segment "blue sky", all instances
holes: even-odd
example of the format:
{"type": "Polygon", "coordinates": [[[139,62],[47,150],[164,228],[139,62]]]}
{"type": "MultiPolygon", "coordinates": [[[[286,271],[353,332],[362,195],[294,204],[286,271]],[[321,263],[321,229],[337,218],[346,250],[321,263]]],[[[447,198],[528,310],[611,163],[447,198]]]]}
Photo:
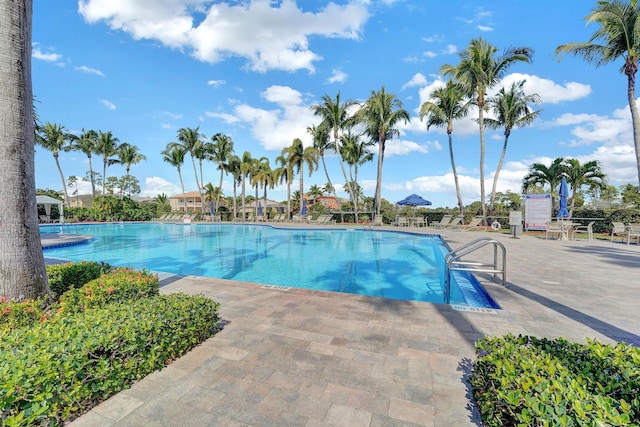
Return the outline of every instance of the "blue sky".
{"type": "MultiPolygon", "coordinates": [[[[233,137],[236,153],[251,152],[253,156],[274,159],[297,137],[310,144],[307,127],[318,123],[308,106],[319,103],[323,95],[363,101],[383,86],[398,97],[412,117],[410,123],[399,127],[401,135],[387,143],[384,160],[382,197],[394,203],[414,192],[433,202],[433,208],[457,205],[445,129],[427,128],[416,112],[432,91],[443,84],[440,66],[459,63],[459,53],[475,38],[482,37],[502,51],[508,47],[527,46],[535,50],[532,64],[515,64],[498,88],[525,79],[525,92],[539,94],[541,115],[533,125],[512,131],[497,190],[519,192],[523,178],[532,162],[547,163],[559,156],[600,161],[611,185],[638,184],[626,90],[627,78],[619,72],[621,61],[597,69],[578,58],[566,57],[560,62],[553,52],[559,44],[587,40],[597,26],[586,26],[583,18],[595,6],[595,1],[519,0],[487,1],[379,0],[270,0],[217,1],[193,0],[93,0],[67,1],[33,0],[33,88],[41,121],[61,124],[73,134],[88,129],[111,131],[120,141],[136,145],[148,160],[133,166],[130,172],[139,179],[144,196],[181,193],[176,169],[163,162],[160,153],[182,127],[198,127],[207,138],[220,131],[233,137]]],[[[479,136],[474,114],[453,126],[454,152],[465,205],[479,199],[479,136]]],[[[62,185],[51,153],[36,147],[36,187],[62,190],[62,185]]],[[[485,170],[488,195],[503,142],[503,131],[487,131],[485,170]]],[[[83,177],[88,170],[87,158],[80,152],[60,153],[60,162],[65,176],[83,177]]],[[[376,160],[361,167],[358,179],[366,195],[373,196],[376,177],[376,160]]],[[[330,155],[326,160],[333,183],[344,183],[337,158],[330,155]]],[[[186,191],[197,190],[190,160],[182,167],[186,191]]],[[[327,183],[322,169],[304,178],[305,187],[327,183]]],[[[212,162],[206,166],[204,181],[218,185],[219,174],[212,162]]],[[[270,199],[286,200],[285,186],[269,191],[270,199]]],[[[108,168],[107,175],[122,176],[125,168],[116,165],[108,168]]],[[[226,178],[222,190],[232,196],[232,181],[226,178]]],[[[93,169],[102,172],[102,160],[93,156],[93,169]]],[[[89,183],[82,183],[80,193],[89,192],[89,183]]]]}

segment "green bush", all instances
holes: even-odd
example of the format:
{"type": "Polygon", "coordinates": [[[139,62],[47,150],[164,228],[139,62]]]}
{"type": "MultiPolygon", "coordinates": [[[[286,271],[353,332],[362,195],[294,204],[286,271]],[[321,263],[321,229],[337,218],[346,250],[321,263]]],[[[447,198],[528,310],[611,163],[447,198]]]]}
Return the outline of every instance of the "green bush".
{"type": "Polygon", "coordinates": [[[54,298],[59,298],[65,292],[70,289],[80,287],[89,282],[112,270],[112,268],[107,262],[97,262],[81,261],[81,262],[50,265],[46,267],[47,276],[49,280],[49,286],[54,298]]]}
{"type": "Polygon", "coordinates": [[[624,426],[640,424],[640,349],[623,344],[613,346],[591,341],[586,345],[569,342],[563,339],[549,340],[526,336],[509,336],[483,339],[476,343],[477,356],[469,381],[483,420],[486,426],[537,426],[552,425],[575,426],[624,426]]]}
{"type": "Polygon", "coordinates": [[[0,299],[0,336],[9,332],[14,329],[30,326],[46,318],[44,309],[45,303],[44,299],[32,300],[28,300],[21,302],[10,301],[5,296],[0,299]]]}
{"type": "Polygon", "coordinates": [[[17,330],[3,337],[0,343],[0,426],[61,425],[114,394],[129,387],[135,381],[162,367],[214,334],[219,320],[217,303],[202,296],[188,296],[181,293],[132,301],[127,304],[113,304],[102,308],[56,318],[27,329],[17,330]]]}
{"type": "Polygon", "coordinates": [[[110,273],[93,280],[78,288],[72,288],[60,297],[60,308],[63,313],[75,313],[103,307],[107,304],[116,303],[152,297],[159,294],[159,281],[158,276],[145,271],[138,271],[127,268],[117,268],[110,273]]]}

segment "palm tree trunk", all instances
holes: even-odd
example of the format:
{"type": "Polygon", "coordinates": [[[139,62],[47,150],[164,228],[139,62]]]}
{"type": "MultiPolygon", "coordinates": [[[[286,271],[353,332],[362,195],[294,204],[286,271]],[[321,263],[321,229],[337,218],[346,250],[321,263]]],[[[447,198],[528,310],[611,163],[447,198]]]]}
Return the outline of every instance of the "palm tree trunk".
{"type": "Polygon", "coordinates": [[[216,200],[215,212],[216,214],[219,212],[220,196],[222,192],[223,176],[223,169],[221,169],[220,176],[219,192],[218,192],[216,200]]]}
{"type": "Polygon", "coordinates": [[[234,176],[233,185],[233,219],[235,220],[237,217],[237,183],[235,178],[234,176]]]}
{"type": "Polygon", "coordinates": [[[91,155],[88,155],[89,164],[90,174],[90,178],[92,189],[92,202],[95,198],[95,182],[94,175],[92,167],[92,159],[91,155]]]}
{"type": "Polygon", "coordinates": [[[245,182],[246,178],[244,175],[242,178],[242,196],[241,194],[242,200],[241,198],[242,204],[242,211],[243,209],[242,215],[243,213],[242,219],[243,223],[245,220],[245,182]]]}
{"type": "Polygon", "coordinates": [[[640,186],[640,117],[635,98],[635,72],[628,74],[628,100],[632,119],[634,142],[637,165],[638,173],[638,182],[640,186]]]}
{"type": "Polygon", "coordinates": [[[104,156],[103,163],[103,174],[102,193],[103,197],[106,193],[105,194],[106,176],[106,172],[108,159],[105,157],[104,156]]]}
{"type": "Polygon", "coordinates": [[[493,181],[491,196],[489,209],[489,213],[493,215],[494,209],[494,205],[496,194],[497,183],[500,171],[505,157],[508,141],[508,131],[505,131],[505,138],[499,162],[497,166],[493,181]]]}
{"type": "MultiPolygon", "coordinates": [[[[202,184],[202,189],[204,186],[203,172],[202,163],[203,163],[202,159],[199,159],[200,177],[200,181],[202,184]]],[[[201,191],[201,212],[204,216],[205,210],[205,205],[202,190],[201,191]]]]}
{"type": "Polygon", "coordinates": [[[450,131],[448,131],[449,146],[450,158],[456,191],[456,195],[458,203],[460,215],[464,215],[464,208],[462,200],[458,177],[454,157],[453,149],[452,136],[450,131]]]}
{"type": "Polygon", "coordinates": [[[482,214],[486,222],[486,216],[487,212],[486,209],[485,196],[484,173],[485,142],[484,135],[484,100],[479,99],[478,103],[479,115],[479,122],[480,144],[480,163],[479,167],[480,183],[481,200],[482,214]]]}
{"type": "Polygon", "coordinates": [[[64,176],[60,165],[59,162],[57,153],[55,153],[54,156],[56,163],[61,179],[65,197],[65,207],[69,207],[69,200],[68,193],[64,176]]]}
{"type": "Polygon", "coordinates": [[[0,294],[12,300],[30,299],[50,294],[48,286],[38,224],[35,187],[33,98],[31,78],[31,56],[32,0],[3,2],[0,17],[0,54],[3,58],[0,62],[0,120],[0,165],[0,199],[5,207],[0,213],[0,294]]]}
{"type": "Polygon", "coordinates": [[[375,214],[380,215],[381,188],[382,176],[382,171],[385,141],[384,137],[381,138],[379,138],[379,154],[378,158],[376,186],[374,198],[375,208],[375,214]]]}
{"type": "Polygon", "coordinates": [[[303,187],[304,189],[303,180],[303,168],[304,164],[305,163],[301,162],[299,171],[300,177],[300,214],[302,214],[303,203],[304,199],[304,194],[303,187]]]}
{"type": "Polygon", "coordinates": [[[184,212],[187,213],[187,207],[186,198],[185,189],[182,177],[180,168],[178,166],[178,172],[182,190],[183,198],[183,202],[184,212]]]}
{"type": "Polygon", "coordinates": [[[191,156],[192,164],[193,166],[197,189],[200,196],[200,201],[202,207],[203,205],[203,197],[202,188],[199,181],[197,169],[195,162],[194,156],[192,154],[191,156]]]}
{"type": "Polygon", "coordinates": [[[354,198],[355,203],[354,207],[355,215],[355,221],[357,225],[358,223],[358,203],[357,190],[358,186],[357,181],[358,169],[357,164],[354,168],[354,177],[352,181],[352,186],[356,187],[355,188],[354,193],[355,191],[354,198]]]}
{"type": "Polygon", "coordinates": [[[287,179],[287,220],[288,222],[291,218],[290,219],[291,209],[291,191],[290,186],[291,188],[291,183],[289,179],[287,179]]]}

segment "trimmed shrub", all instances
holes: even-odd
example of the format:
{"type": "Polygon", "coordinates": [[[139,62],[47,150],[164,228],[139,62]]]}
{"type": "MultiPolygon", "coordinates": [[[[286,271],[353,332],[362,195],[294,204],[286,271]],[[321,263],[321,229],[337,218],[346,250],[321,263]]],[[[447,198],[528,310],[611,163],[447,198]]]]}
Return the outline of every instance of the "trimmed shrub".
{"type": "Polygon", "coordinates": [[[507,335],[503,337],[481,339],[476,342],[477,359],[474,364],[469,380],[485,426],[541,426],[546,425],[591,426],[600,425],[615,426],[640,425],[640,349],[623,343],[614,346],[602,344],[591,340],[586,345],[569,342],[563,339],[551,340],[525,336],[507,335]]]}
{"type": "Polygon", "coordinates": [[[49,280],[49,286],[54,298],[58,298],[69,289],[81,287],[88,282],[97,278],[106,273],[110,272],[112,268],[108,263],[102,262],[97,262],[81,261],[83,262],[61,264],[55,265],[50,265],[46,267],[47,276],[49,280]]]}
{"type": "Polygon", "coordinates": [[[0,426],[62,425],[114,394],[129,387],[135,381],[162,367],[214,334],[219,320],[217,303],[205,297],[173,294],[132,301],[127,304],[113,304],[102,308],[65,316],[8,334],[0,342],[0,381],[0,426]]]}
{"type": "Polygon", "coordinates": [[[72,288],[60,297],[60,310],[65,313],[75,313],[103,307],[108,304],[153,297],[159,295],[159,281],[158,276],[145,271],[138,271],[127,268],[117,268],[110,273],[102,276],[85,284],[79,288],[72,288]]]}
{"type": "Polygon", "coordinates": [[[15,302],[7,299],[7,296],[0,298],[0,335],[7,333],[14,329],[30,326],[46,318],[43,308],[46,305],[44,299],[32,300],[28,300],[21,302],[15,302]]]}

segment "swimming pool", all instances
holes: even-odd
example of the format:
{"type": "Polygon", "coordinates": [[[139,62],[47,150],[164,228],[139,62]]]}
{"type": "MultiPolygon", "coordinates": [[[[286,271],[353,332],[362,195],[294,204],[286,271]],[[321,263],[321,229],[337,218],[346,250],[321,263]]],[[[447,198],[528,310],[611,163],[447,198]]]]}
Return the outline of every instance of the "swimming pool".
{"type": "MultiPolygon", "coordinates": [[[[267,225],[137,223],[76,225],[74,232],[94,235],[94,240],[81,245],[44,249],[45,257],[73,261],[105,261],[113,265],[184,275],[192,275],[280,286],[357,294],[395,299],[443,303],[444,257],[448,251],[440,237],[400,232],[360,229],[301,229],[275,228],[267,225]]],[[[473,307],[498,308],[495,303],[472,275],[465,272],[453,272],[451,303],[473,307]]]]}

